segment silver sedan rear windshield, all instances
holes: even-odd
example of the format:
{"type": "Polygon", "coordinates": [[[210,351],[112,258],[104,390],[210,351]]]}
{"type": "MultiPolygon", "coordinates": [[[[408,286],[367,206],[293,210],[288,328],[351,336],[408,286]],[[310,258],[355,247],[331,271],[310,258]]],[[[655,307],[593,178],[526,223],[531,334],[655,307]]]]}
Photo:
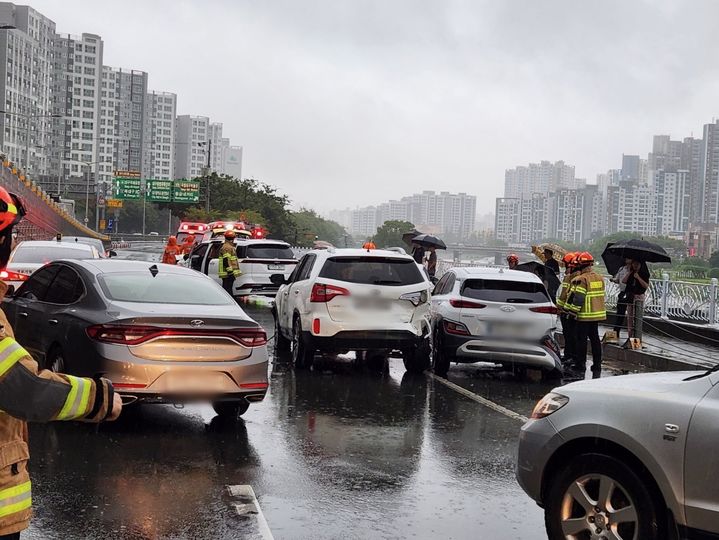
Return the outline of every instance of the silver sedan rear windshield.
{"type": "Polygon", "coordinates": [[[460,294],[465,297],[492,302],[509,303],[546,303],[550,301],[548,294],[543,284],[532,282],[525,282],[504,280],[482,279],[467,279],[463,285],[460,294]]]}
{"type": "Polygon", "coordinates": [[[361,284],[396,286],[410,285],[422,283],[424,280],[416,263],[410,259],[405,259],[378,257],[334,257],[327,260],[320,273],[319,277],[361,284]]]}
{"type": "Polygon", "coordinates": [[[123,272],[102,274],[97,277],[104,294],[110,299],[117,301],[162,304],[218,305],[228,305],[234,303],[224,290],[215,283],[200,276],[184,275],[172,273],[158,273],[154,278],[149,270],[145,272],[123,272]]]}

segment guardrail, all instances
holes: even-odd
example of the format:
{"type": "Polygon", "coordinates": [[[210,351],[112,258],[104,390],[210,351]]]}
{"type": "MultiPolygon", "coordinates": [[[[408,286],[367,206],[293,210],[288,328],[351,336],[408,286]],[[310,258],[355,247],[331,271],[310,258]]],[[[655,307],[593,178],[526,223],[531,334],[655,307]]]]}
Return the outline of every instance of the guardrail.
{"type": "MultiPolygon", "coordinates": [[[[644,314],[668,320],[673,320],[708,325],[715,325],[718,321],[719,280],[712,278],[709,284],[700,284],[674,280],[670,280],[669,275],[664,273],[661,280],[650,280],[650,286],[645,294],[644,307],[644,314]]],[[[616,310],[619,288],[618,284],[611,282],[609,277],[605,277],[606,303],[607,310],[616,310]]],[[[447,261],[438,261],[437,278],[453,267],[470,267],[474,266],[495,267],[506,267],[506,265],[484,265],[447,261]]]]}
{"type": "Polygon", "coordinates": [[[68,213],[59,205],[43,190],[9,161],[3,161],[0,170],[0,184],[9,191],[18,195],[23,199],[27,213],[26,217],[15,229],[20,240],[45,239],[52,238],[58,233],[68,236],[88,236],[104,240],[109,240],[106,236],[99,234],[84,225],[68,213]]]}

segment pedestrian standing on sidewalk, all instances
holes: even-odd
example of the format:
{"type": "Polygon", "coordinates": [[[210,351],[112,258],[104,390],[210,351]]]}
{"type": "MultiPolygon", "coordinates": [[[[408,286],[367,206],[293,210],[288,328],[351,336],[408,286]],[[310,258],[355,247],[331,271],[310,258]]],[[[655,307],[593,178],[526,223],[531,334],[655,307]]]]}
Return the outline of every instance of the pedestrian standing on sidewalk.
{"type": "Polygon", "coordinates": [[[586,368],[587,346],[587,339],[590,340],[593,360],[592,369],[593,378],[599,378],[601,374],[602,352],[602,346],[598,329],[599,323],[606,320],[604,278],[593,270],[594,258],[589,252],[582,252],[575,258],[577,274],[571,281],[566,308],[570,314],[576,316],[576,341],[573,364],[570,374],[583,379],[586,368]]]}
{"type": "Polygon", "coordinates": [[[573,314],[570,315],[566,309],[566,303],[572,279],[577,276],[574,273],[574,263],[573,261],[577,254],[572,252],[564,255],[562,262],[565,268],[565,272],[563,280],[560,286],[556,304],[559,310],[559,315],[564,341],[564,352],[562,360],[564,364],[568,364],[574,359],[574,347],[576,339],[575,330],[575,318],[573,314]]]}
{"type": "Polygon", "coordinates": [[[614,330],[619,339],[621,328],[625,326],[626,322],[627,301],[626,296],[626,284],[625,279],[630,275],[631,259],[625,259],[625,265],[621,267],[613,277],[611,281],[618,284],[619,292],[617,299],[616,316],[614,330]]]}
{"type": "Polygon", "coordinates": [[[434,280],[436,272],[437,263],[437,259],[436,248],[432,246],[433,247],[429,247],[429,254],[427,257],[427,271],[429,276],[431,280],[434,280]]]}
{"type": "Polygon", "coordinates": [[[543,252],[545,259],[545,266],[553,271],[555,275],[558,275],[560,270],[558,261],[554,257],[554,251],[546,247],[543,252]]]}
{"type": "Polygon", "coordinates": [[[630,338],[634,337],[635,327],[636,302],[644,301],[646,292],[649,287],[650,277],[650,273],[646,263],[636,260],[632,260],[630,266],[629,273],[624,279],[626,286],[625,293],[627,305],[626,315],[628,332],[630,338]]]}

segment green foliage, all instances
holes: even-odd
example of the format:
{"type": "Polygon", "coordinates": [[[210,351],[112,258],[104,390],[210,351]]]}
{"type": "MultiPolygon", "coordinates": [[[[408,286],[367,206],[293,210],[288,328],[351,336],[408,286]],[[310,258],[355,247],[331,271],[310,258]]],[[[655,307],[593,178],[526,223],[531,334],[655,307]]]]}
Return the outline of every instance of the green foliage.
{"type": "Polygon", "coordinates": [[[291,217],[294,231],[292,238],[288,239],[295,245],[303,247],[312,247],[313,243],[315,239],[328,242],[338,247],[345,247],[346,244],[350,246],[350,238],[342,226],[333,221],[327,220],[317,215],[315,211],[303,208],[298,212],[291,213],[291,217]]]}
{"type": "Polygon", "coordinates": [[[711,255],[708,262],[709,262],[710,267],[715,268],[715,267],[719,267],[719,251],[714,251],[711,255]]]}
{"type": "Polygon", "coordinates": [[[682,266],[677,270],[676,275],[682,278],[705,279],[710,270],[706,267],[699,266],[685,265],[687,266],[682,266]]]}
{"type": "MultiPolygon", "coordinates": [[[[123,207],[119,212],[118,230],[119,234],[124,234],[136,232],[142,232],[143,212],[143,201],[139,200],[127,200],[123,202],[123,207]]],[[[145,233],[155,231],[163,235],[168,234],[168,212],[159,208],[157,204],[147,202],[145,206],[145,233]]],[[[114,213],[113,209],[106,209],[106,217],[114,218],[114,213]]],[[[175,231],[178,223],[174,219],[170,230],[175,231]]]]}
{"type": "Polygon", "coordinates": [[[410,222],[398,220],[391,220],[383,223],[381,227],[378,228],[376,233],[372,240],[378,248],[401,246],[403,246],[402,238],[402,234],[411,230],[414,229],[414,225],[410,222]]]}
{"type": "Polygon", "coordinates": [[[708,277],[711,278],[718,278],[719,280],[719,267],[713,267],[709,270],[709,274],[708,277]]]}
{"type": "Polygon", "coordinates": [[[710,266],[709,262],[702,258],[698,257],[685,257],[681,263],[681,267],[702,267],[707,268],[710,266]]]}

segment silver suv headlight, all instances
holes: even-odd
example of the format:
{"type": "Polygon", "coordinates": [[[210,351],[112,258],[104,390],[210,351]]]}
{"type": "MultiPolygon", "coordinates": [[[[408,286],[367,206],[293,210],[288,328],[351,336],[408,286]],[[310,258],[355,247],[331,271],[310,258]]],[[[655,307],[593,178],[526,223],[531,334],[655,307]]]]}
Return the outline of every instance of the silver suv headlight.
{"type": "Polygon", "coordinates": [[[561,394],[550,392],[543,397],[536,405],[533,410],[531,416],[532,419],[539,419],[544,418],[552,414],[564,406],[569,402],[569,398],[561,394]]]}

